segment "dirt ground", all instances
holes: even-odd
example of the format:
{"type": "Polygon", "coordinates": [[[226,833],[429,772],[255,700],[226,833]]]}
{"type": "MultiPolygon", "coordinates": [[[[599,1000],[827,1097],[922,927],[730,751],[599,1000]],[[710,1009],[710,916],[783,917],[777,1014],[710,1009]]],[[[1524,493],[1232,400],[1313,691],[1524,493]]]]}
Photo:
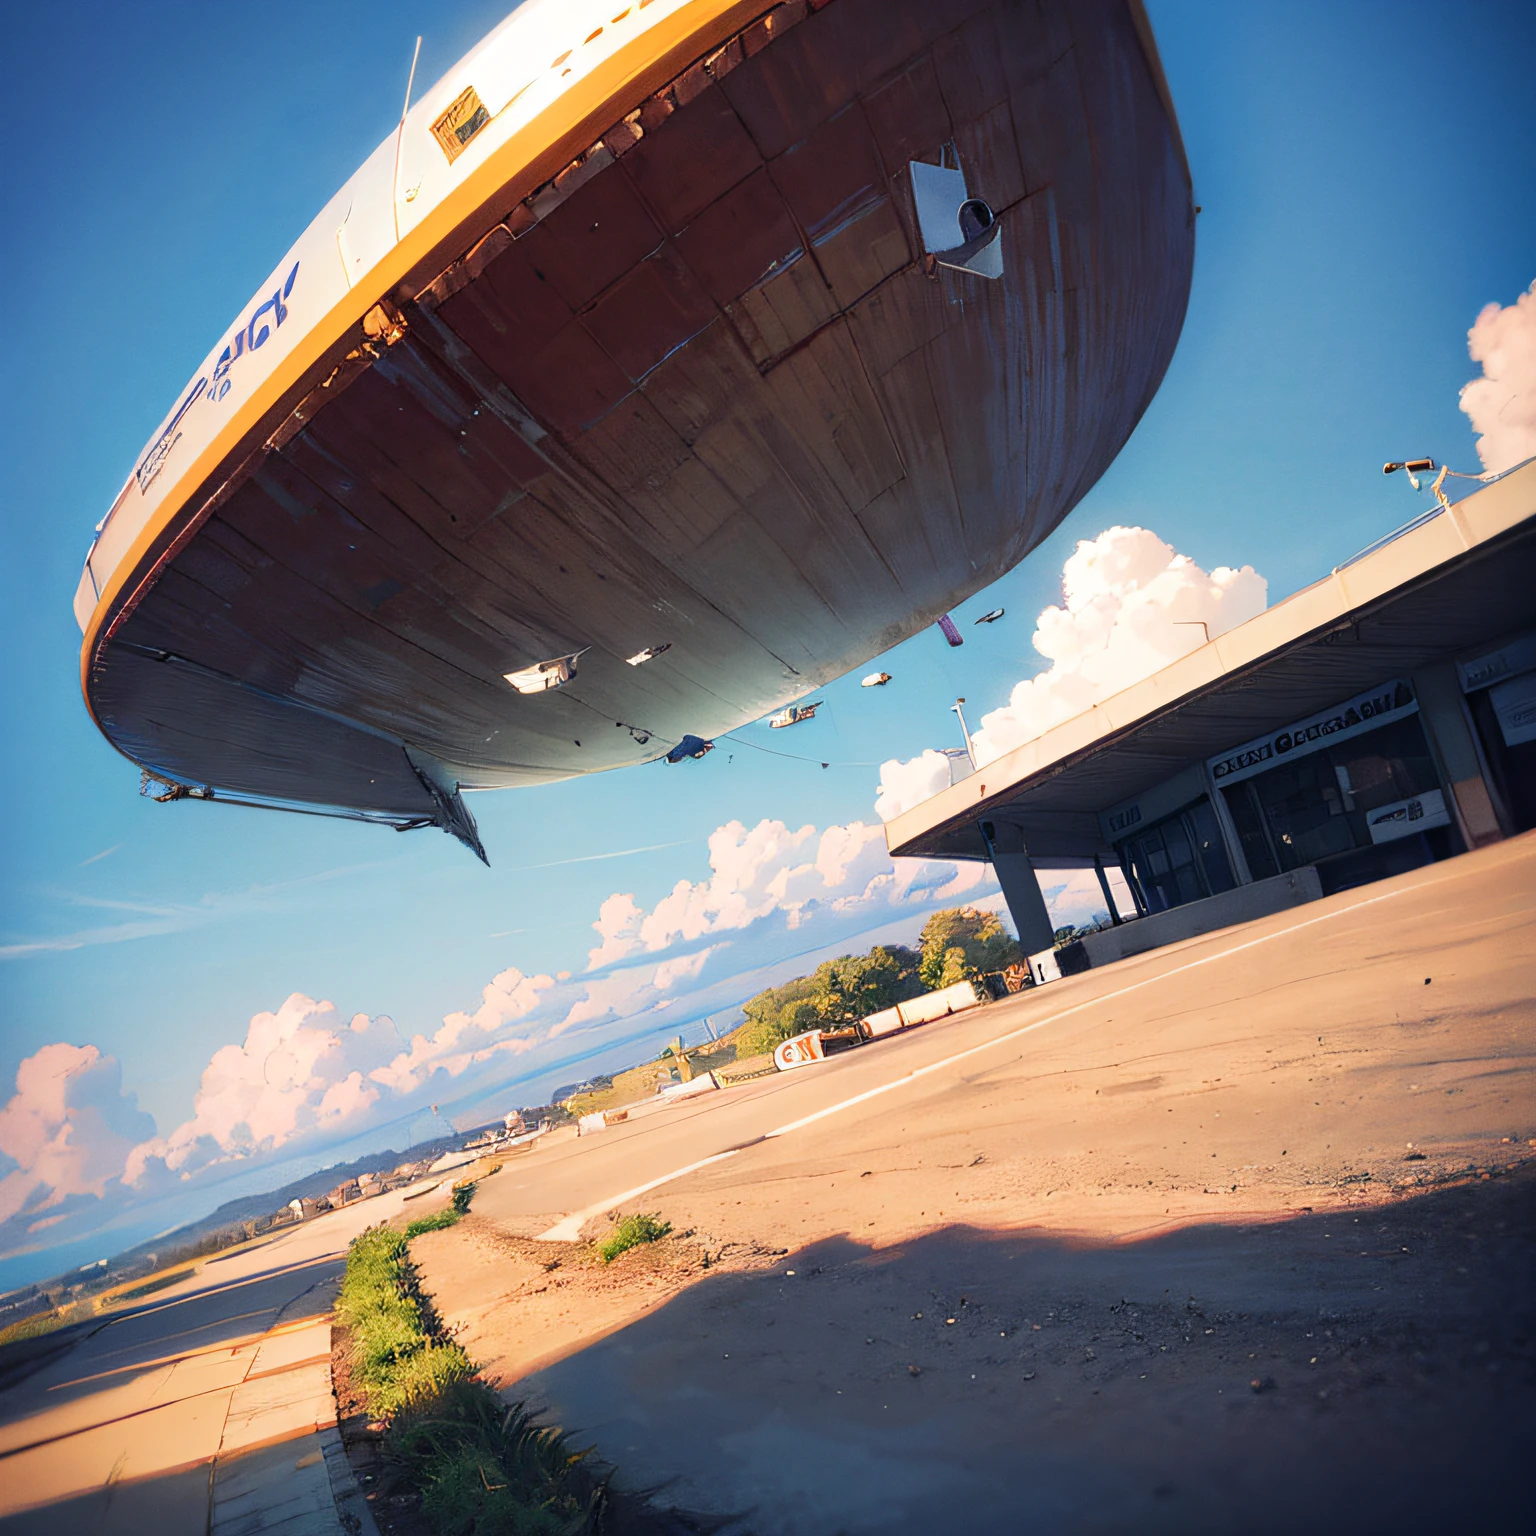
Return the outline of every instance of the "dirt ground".
{"type": "MultiPolygon", "coordinates": [[[[764,1534],[911,1531],[1479,1530],[1524,1513],[1536,1488],[1529,1448],[1536,1423],[1536,839],[1530,838],[1051,987],[932,1032],[922,1057],[1042,1026],[790,1135],[744,1139],[741,1152],[628,1203],[672,1220],[675,1236],[602,1267],[585,1244],[530,1241],[540,1222],[494,1209],[412,1245],[439,1308],[499,1384],[591,1440],[629,1486],[661,1485],[680,1505],[735,1517],[730,1529],[764,1534]]],[[[613,1140],[546,1174],[569,1208],[575,1171],[591,1166],[590,1200],[634,1183],[622,1175],[647,1143],[613,1140]]],[[[905,1041],[809,1069],[857,1090],[920,1059],[905,1041]]],[[[539,1202],[533,1166],[496,1199],[539,1202]]],[[[713,1112],[746,1121],[745,1097],[713,1112]]]]}

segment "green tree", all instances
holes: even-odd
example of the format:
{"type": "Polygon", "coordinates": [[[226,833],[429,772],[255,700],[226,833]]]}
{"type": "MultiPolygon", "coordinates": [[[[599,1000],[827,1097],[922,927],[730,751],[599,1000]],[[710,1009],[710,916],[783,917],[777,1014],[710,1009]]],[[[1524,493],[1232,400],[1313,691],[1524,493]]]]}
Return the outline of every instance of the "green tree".
{"type": "Polygon", "coordinates": [[[762,991],[742,1006],[746,1021],[737,1038],[738,1055],[743,1057],[771,1051],[780,1041],[815,1028],[842,1025],[919,994],[925,989],[918,973],[920,955],[904,946],[877,946],[865,955],[840,957],[822,963],[813,974],[762,991]]]}
{"type": "Polygon", "coordinates": [[[922,989],[917,973],[920,955],[902,946],[877,946],[864,955],[840,957],[819,967],[813,979],[816,983],[816,998],[825,1016],[836,1022],[860,1019],[919,993],[922,989]]]}
{"type": "Polygon", "coordinates": [[[815,986],[813,977],[800,977],[777,987],[765,989],[742,1006],[746,1021],[738,1037],[738,1056],[749,1056],[772,1050],[781,1040],[815,1026],[821,1017],[812,1000],[815,986]]]}
{"type": "Polygon", "coordinates": [[[946,950],[942,958],[942,968],[935,989],[942,989],[971,978],[974,973],[967,956],[966,950],[960,946],[954,946],[946,950]]]}
{"type": "Polygon", "coordinates": [[[926,989],[933,990],[1023,961],[1022,951],[995,914],[968,907],[941,910],[933,914],[925,924],[920,937],[921,955],[919,971],[926,989]]]}

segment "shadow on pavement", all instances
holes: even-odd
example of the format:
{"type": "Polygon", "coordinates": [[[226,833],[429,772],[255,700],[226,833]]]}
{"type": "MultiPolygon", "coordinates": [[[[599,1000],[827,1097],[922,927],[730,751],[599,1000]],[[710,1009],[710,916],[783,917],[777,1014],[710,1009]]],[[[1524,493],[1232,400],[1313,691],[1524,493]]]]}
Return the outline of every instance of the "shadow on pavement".
{"type": "Polygon", "coordinates": [[[768,1271],[712,1275],[633,1324],[505,1389],[596,1446],[626,1479],[665,1485],[667,1497],[699,1510],[751,1512],[732,1530],[778,1533],[1098,1531],[1437,1531],[1484,1528],[1528,1514],[1536,1480],[1530,1435],[1536,1424],[1536,1168],[1383,1206],[1366,1204],[1257,1225],[1204,1225],[1117,1245],[953,1226],[880,1251],[843,1237],[802,1249],[768,1271]]]}
{"type": "Polygon", "coordinates": [[[95,1536],[178,1536],[207,1530],[211,1464],[205,1464],[140,1478],[125,1478],[109,1486],[0,1517],[0,1536],[67,1536],[88,1532],[95,1536]]]}

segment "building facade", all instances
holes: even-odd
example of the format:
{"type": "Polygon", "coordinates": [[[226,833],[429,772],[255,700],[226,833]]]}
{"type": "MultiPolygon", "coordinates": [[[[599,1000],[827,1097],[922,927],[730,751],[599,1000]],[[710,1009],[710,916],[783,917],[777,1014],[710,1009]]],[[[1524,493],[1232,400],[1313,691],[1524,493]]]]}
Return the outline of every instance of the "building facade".
{"type": "Polygon", "coordinates": [[[1135,913],[1117,911],[1107,880],[1103,886],[1112,917],[1153,919],[1136,939],[1092,939],[1111,958],[1290,905],[1405,872],[1536,828],[1536,460],[1410,526],[1254,619],[969,776],[888,824],[893,854],[992,859],[1026,948],[1050,937],[1036,870],[1118,865],[1133,895],[1135,913]]]}

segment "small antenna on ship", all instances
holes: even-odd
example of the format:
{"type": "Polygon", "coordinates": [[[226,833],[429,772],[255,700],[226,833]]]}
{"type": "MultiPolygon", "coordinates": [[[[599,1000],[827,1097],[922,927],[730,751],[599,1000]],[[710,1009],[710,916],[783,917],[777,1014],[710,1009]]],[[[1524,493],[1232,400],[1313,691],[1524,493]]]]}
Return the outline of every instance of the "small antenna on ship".
{"type": "Polygon", "coordinates": [[[417,36],[409,73],[403,108],[397,132],[392,187],[392,209],[396,244],[400,239],[399,214],[399,181],[403,136],[409,110],[414,78],[423,37],[417,36]]]}

